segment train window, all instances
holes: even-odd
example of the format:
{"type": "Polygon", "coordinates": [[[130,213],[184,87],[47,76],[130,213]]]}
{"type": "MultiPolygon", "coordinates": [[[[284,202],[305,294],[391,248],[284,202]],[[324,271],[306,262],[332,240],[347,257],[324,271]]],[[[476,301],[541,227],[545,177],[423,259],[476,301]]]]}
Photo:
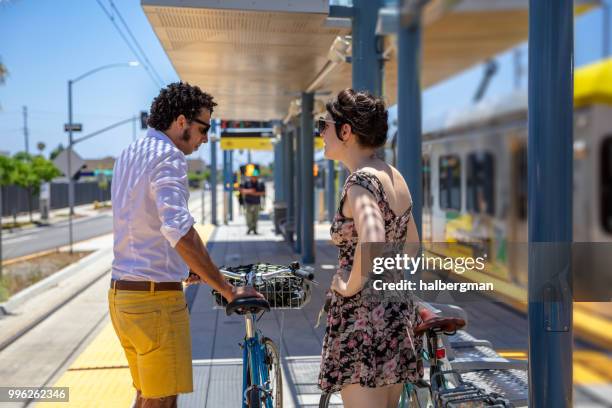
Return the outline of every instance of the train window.
{"type": "Polygon", "coordinates": [[[612,233],[612,136],[608,136],[603,142],[601,152],[601,220],[604,230],[609,233],[612,233]]]}
{"type": "Polygon", "coordinates": [[[455,155],[440,156],[439,167],[440,173],[439,178],[440,208],[444,209],[461,210],[461,162],[459,156],[455,155]]]}
{"type": "Polygon", "coordinates": [[[467,158],[467,191],[466,202],[467,210],[474,213],[485,213],[493,216],[495,212],[495,205],[494,182],[495,174],[494,157],[491,153],[485,152],[475,152],[469,154],[467,158]]]}

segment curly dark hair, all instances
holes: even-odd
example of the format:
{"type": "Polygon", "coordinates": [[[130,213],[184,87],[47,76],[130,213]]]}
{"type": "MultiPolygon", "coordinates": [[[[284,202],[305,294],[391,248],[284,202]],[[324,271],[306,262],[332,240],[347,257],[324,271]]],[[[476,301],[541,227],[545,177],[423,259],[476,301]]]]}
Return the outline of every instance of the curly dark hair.
{"type": "Polygon", "coordinates": [[[326,108],[335,122],[336,131],[339,137],[342,124],[350,124],[353,133],[357,136],[358,145],[370,148],[378,148],[384,146],[387,138],[388,124],[388,113],[386,109],[384,101],[380,98],[374,96],[366,91],[357,91],[349,88],[342,91],[333,99],[326,104],[326,108]]]}
{"type": "Polygon", "coordinates": [[[184,82],[175,82],[162,89],[157,97],[153,100],[147,122],[148,126],[161,131],[167,130],[175,119],[182,114],[189,120],[192,120],[198,116],[203,108],[208,109],[212,114],[214,106],[218,105],[213,101],[213,97],[207,93],[202,91],[198,86],[193,86],[184,82]]]}

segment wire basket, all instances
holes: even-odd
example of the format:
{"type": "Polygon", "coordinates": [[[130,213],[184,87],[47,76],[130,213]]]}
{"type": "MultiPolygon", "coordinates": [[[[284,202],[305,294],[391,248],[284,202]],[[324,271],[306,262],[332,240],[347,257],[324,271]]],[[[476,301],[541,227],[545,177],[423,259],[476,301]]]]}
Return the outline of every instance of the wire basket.
{"type": "MultiPolygon", "coordinates": [[[[246,276],[248,272],[253,271],[257,274],[254,280],[254,288],[263,295],[270,305],[271,308],[278,309],[299,309],[306,305],[310,300],[311,296],[311,282],[288,272],[270,277],[262,278],[261,273],[273,272],[287,268],[287,266],[262,263],[220,268],[222,269],[243,275],[240,279],[225,277],[231,284],[238,287],[247,285],[247,280],[246,276]]],[[[225,308],[227,301],[216,290],[212,290],[213,295],[216,308],[225,308]]]]}

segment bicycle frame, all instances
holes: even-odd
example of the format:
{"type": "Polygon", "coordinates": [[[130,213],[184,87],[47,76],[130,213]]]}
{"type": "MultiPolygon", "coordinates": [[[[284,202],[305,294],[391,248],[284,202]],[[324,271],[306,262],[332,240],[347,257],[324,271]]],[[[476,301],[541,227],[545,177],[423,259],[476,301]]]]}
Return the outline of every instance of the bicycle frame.
{"type": "MultiPolygon", "coordinates": [[[[261,342],[255,326],[255,314],[245,314],[245,324],[246,332],[245,341],[243,349],[243,399],[242,408],[248,408],[247,401],[247,393],[249,389],[254,387],[258,388],[260,392],[269,393],[269,381],[267,368],[265,364],[265,351],[264,346],[261,342]],[[247,383],[250,379],[250,385],[247,383]]],[[[266,398],[265,403],[265,408],[273,408],[273,402],[271,398],[266,398]]]]}

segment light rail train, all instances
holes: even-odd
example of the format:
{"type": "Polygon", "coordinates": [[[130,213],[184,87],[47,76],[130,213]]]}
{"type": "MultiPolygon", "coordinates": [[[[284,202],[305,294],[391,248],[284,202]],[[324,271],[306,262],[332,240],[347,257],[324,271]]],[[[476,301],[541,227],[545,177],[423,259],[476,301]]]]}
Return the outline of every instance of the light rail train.
{"type": "MultiPolygon", "coordinates": [[[[424,126],[422,153],[423,184],[422,239],[426,242],[455,242],[454,248],[464,247],[467,254],[476,248],[489,254],[489,261],[496,266],[488,269],[481,279],[494,281],[505,299],[525,304],[527,284],[527,265],[526,246],[513,243],[527,243],[527,94],[518,92],[505,98],[481,103],[470,109],[451,114],[434,126],[424,126]]],[[[575,70],[575,87],[573,197],[573,242],[612,242],[612,58],[575,70]]],[[[575,310],[595,317],[600,317],[607,326],[612,320],[612,303],[580,303],[575,310]]],[[[394,166],[397,162],[397,142],[396,109],[390,109],[390,133],[386,150],[386,159],[394,166]]]]}

